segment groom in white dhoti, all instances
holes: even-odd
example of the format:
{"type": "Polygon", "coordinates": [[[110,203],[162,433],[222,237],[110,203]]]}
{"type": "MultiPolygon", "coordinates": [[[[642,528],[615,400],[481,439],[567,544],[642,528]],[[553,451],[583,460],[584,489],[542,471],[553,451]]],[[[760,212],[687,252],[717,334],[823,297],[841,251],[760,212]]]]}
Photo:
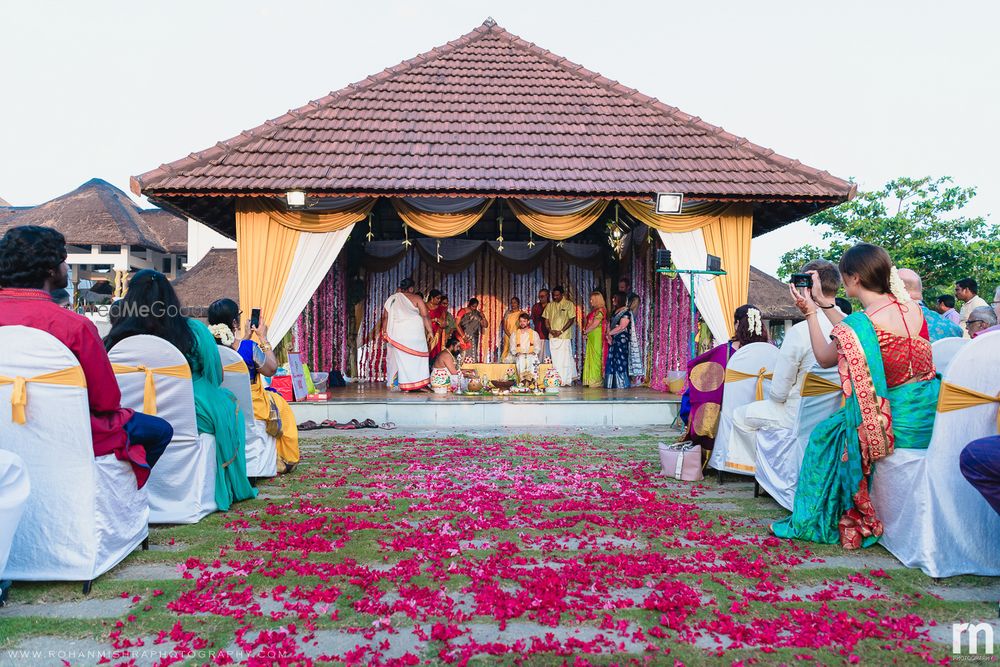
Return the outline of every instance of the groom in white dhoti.
{"type": "Polygon", "coordinates": [[[386,384],[391,390],[397,383],[399,389],[405,391],[417,391],[429,386],[429,355],[427,338],[432,332],[426,304],[423,299],[414,294],[414,282],[408,278],[401,281],[397,291],[385,303],[382,324],[382,336],[387,345],[386,384]]]}
{"type": "Polygon", "coordinates": [[[572,343],[573,330],[576,318],[576,306],[569,299],[564,296],[564,290],[560,285],[551,290],[552,301],[545,307],[542,315],[549,330],[549,341],[552,363],[559,374],[562,386],[570,386],[578,376],[575,358],[573,354],[572,343]]]}
{"type": "Polygon", "coordinates": [[[527,372],[537,380],[539,358],[542,352],[542,344],[539,334],[529,327],[531,317],[523,311],[517,321],[517,328],[510,334],[508,358],[504,362],[513,362],[516,368],[518,379],[522,379],[527,372]]]}

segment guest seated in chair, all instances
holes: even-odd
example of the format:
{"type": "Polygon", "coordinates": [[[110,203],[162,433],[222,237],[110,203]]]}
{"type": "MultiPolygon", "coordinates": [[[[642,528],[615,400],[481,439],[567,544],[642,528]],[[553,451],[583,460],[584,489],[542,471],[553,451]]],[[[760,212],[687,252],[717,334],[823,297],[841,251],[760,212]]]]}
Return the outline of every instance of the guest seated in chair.
{"type": "Polygon", "coordinates": [[[895,448],[927,449],[933,428],[940,383],[936,376],[927,324],[921,308],[911,299],[887,252],[879,246],[861,243],[845,251],[839,265],[847,296],[857,298],[865,309],[846,317],[828,305],[817,274],[813,272],[813,286],[800,292],[794,286],[790,287],[797,306],[805,315],[816,362],[825,369],[838,365],[845,394],[845,406],[814,428],[804,453],[792,515],[770,526],[775,536],[839,544],[847,550],[873,545],[884,530],[869,496],[869,477],[876,461],[891,455],[895,448]],[[828,318],[834,327],[830,336],[825,334],[819,318],[828,318]]]}
{"type": "Polygon", "coordinates": [[[136,273],[129,283],[128,292],[121,305],[122,317],[112,328],[105,340],[105,347],[109,350],[120,341],[132,336],[145,334],[160,337],[175,346],[185,357],[191,369],[198,433],[215,435],[217,463],[215,486],[215,500],[220,511],[227,511],[234,502],[256,497],[256,491],[247,479],[244,422],[235,395],[221,387],[223,376],[222,364],[215,339],[206,325],[196,319],[183,317],[177,296],[166,277],[157,271],[146,269],[136,273]]]}
{"type": "Polygon", "coordinates": [[[729,341],[712,349],[690,361],[687,366],[686,388],[681,400],[680,417],[688,427],[685,437],[700,445],[706,454],[713,449],[720,418],[726,368],[733,353],[741,347],[754,342],[769,342],[763,324],[761,311],[751,304],[746,304],[736,309],[734,314],[735,336],[729,341]]]}
{"type": "Polygon", "coordinates": [[[275,414],[280,418],[280,429],[274,433],[269,425],[268,434],[275,437],[278,457],[277,472],[281,474],[290,472],[299,460],[298,431],[294,414],[285,399],[277,392],[265,390],[261,377],[273,377],[279,364],[267,339],[267,326],[263,321],[255,328],[247,321],[245,335],[241,335],[240,318],[242,314],[237,303],[230,299],[220,299],[210,305],[208,311],[209,327],[219,344],[230,346],[240,354],[249,369],[255,419],[267,422],[272,419],[272,406],[275,414]],[[263,342],[259,344],[251,339],[255,334],[263,342]]]}
{"type": "MultiPolygon", "coordinates": [[[[810,339],[808,322],[803,321],[794,325],[786,334],[774,369],[768,398],[737,408],[733,414],[733,438],[744,441],[750,452],[756,450],[756,433],[758,429],[790,429],[795,422],[801,399],[801,392],[807,374],[816,363],[810,339]]],[[[839,269],[830,261],[819,259],[807,263],[800,270],[800,274],[815,271],[819,279],[823,302],[822,307],[827,308],[834,304],[841,280],[839,269]]],[[[828,336],[834,327],[825,316],[818,321],[823,335],[828,336]]]]}
{"type": "Polygon", "coordinates": [[[20,325],[46,331],[65,345],[79,361],[87,383],[94,454],[99,457],[110,453],[132,465],[139,489],[144,485],[153,467],[173,437],[173,428],[162,419],[122,408],[119,386],[95,325],[88,319],[54,303],[50,292],[67,287],[67,272],[65,240],[62,234],[50,228],[25,226],[9,229],[0,242],[0,326],[20,325]]]}
{"type": "Polygon", "coordinates": [[[963,475],[973,487],[980,492],[994,510],[1000,514],[1000,436],[989,436],[972,441],[963,450],[960,456],[960,468],[963,475]]]}
{"type": "Polygon", "coordinates": [[[928,331],[931,343],[935,342],[944,338],[953,337],[962,338],[963,334],[962,328],[954,322],[928,307],[923,300],[923,293],[922,278],[913,270],[903,268],[898,271],[900,277],[910,298],[919,304],[928,327],[928,331]]]}
{"type": "Polygon", "coordinates": [[[997,325],[997,317],[993,308],[988,306],[983,306],[974,309],[970,314],[966,322],[966,328],[971,338],[975,338],[990,330],[994,330],[997,325]]]}

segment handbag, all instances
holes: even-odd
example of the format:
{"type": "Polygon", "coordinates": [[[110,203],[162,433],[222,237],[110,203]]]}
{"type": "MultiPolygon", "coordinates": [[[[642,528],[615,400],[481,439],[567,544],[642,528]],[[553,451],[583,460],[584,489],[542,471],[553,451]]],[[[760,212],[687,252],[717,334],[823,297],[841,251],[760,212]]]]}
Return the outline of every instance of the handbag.
{"type": "Polygon", "coordinates": [[[268,400],[269,408],[269,415],[266,421],[266,425],[265,429],[267,434],[272,437],[277,438],[281,437],[283,433],[282,422],[276,403],[269,398],[268,400]]]}
{"type": "Polygon", "coordinates": [[[702,448],[689,440],[669,444],[665,443],[659,443],[658,447],[661,466],[661,475],[684,481],[703,481],[702,464],[702,448]]]}

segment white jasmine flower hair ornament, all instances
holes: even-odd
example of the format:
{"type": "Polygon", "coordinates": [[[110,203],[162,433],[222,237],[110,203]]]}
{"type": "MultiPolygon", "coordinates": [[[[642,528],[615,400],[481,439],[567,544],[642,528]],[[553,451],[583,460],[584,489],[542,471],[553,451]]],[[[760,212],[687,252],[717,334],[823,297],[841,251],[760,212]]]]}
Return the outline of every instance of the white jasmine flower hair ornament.
{"type": "Polygon", "coordinates": [[[209,326],[209,330],[216,339],[218,343],[227,347],[231,347],[235,341],[235,337],[230,327],[222,323],[209,326]]]}
{"type": "Polygon", "coordinates": [[[760,311],[755,308],[749,308],[747,312],[748,326],[749,331],[753,334],[759,336],[762,334],[762,316],[760,311]]]}
{"type": "Polygon", "coordinates": [[[891,293],[899,303],[904,304],[913,302],[899,274],[897,267],[893,265],[890,271],[890,276],[889,285],[891,293]]]}

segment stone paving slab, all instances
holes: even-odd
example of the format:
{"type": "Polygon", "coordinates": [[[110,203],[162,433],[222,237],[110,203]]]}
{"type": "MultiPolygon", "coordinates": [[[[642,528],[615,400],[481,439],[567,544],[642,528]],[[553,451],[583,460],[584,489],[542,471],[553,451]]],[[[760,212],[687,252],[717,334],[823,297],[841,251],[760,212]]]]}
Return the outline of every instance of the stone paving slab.
{"type": "Polygon", "coordinates": [[[123,615],[132,607],[131,599],[117,597],[109,599],[91,598],[75,601],[52,603],[28,604],[20,603],[15,600],[9,601],[6,606],[0,608],[0,618],[11,617],[79,618],[116,618],[123,615]]]}
{"type": "Polygon", "coordinates": [[[143,564],[127,565],[116,569],[107,576],[111,579],[118,580],[140,580],[145,581],[168,580],[175,580],[183,578],[182,574],[178,569],[176,563],[169,564],[151,563],[143,564]]]}
{"type": "Polygon", "coordinates": [[[111,659],[113,650],[110,646],[91,639],[71,639],[63,637],[39,636],[27,639],[10,648],[0,649],[0,667],[64,667],[67,663],[72,664],[94,665],[103,658],[111,659]]]}
{"type": "Polygon", "coordinates": [[[927,587],[926,592],[940,597],[945,600],[954,601],[977,602],[987,602],[1000,603],[1000,582],[984,586],[950,586],[932,585],[927,587]]]}
{"type": "MultiPolygon", "coordinates": [[[[953,625],[949,623],[942,623],[932,627],[928,625],[924,627],[932,641],[953,646],[953,625]]],[[[984,623],[992,629],[994,640],[994,655],[1000,653],[1000,618],[987,618],[985,619],[971,619],[961,621],[975,625],[984,623]]],[[[978,635],[978,654],[982,656],[984,661],[991,661],[992,657],[986,654],[986,646],[983,639],[984,635],[981,631],[978,635]]],[[[961,639],[962,653],[968,655],[969,643],[969,632],[962,632],[961,639]]]]}
{"type": "Polygon", "coordinates": [[[855,570],[859,568],[872,569],[906,569],[904,565],[897,560],[889,556],[871,555],[862,553],[856,555],[848,556],[844,555],[826,556],[818,556],[823,562],[806,561],[793,567],[797,569],[838,568],[849,568],[855,570]]]}

